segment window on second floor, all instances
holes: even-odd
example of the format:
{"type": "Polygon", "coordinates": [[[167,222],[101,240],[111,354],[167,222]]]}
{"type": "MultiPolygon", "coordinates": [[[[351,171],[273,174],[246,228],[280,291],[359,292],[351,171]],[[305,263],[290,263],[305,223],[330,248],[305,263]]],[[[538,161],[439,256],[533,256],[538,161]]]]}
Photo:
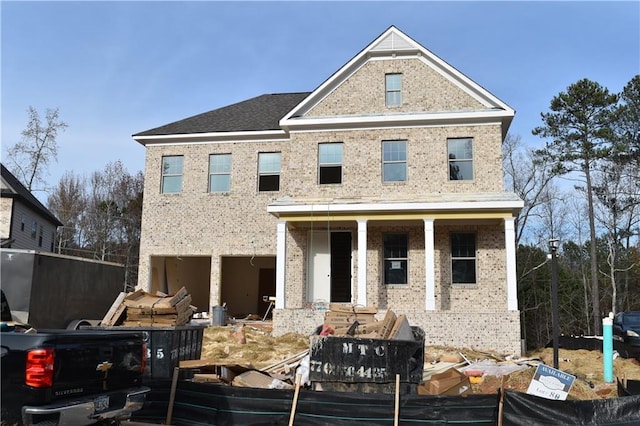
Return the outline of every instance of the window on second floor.
{"type": "Polygon", "coordinates": [[[406,141],[382,141],[382,170],[383,182],[405,182],[407,179],[407,152],[406,141]]]}
{"type": "Polygon", "coordinates": [[[408,284],[408,234],[400,234],[392,233],[383,235],[384,274],[384,284],[408,284]]]}
{"type": "Polygon", "coordinates": [[[25,230],[26,222],[26,216],[23,214],[21,214],[21,219],[20,230],[23,231],[25,230]]]}
{"type": "Polygon", "coordinates": [[[402,74],[396,73],[391,74],[385,74],[385,81],[386,99],[385,97],[386,106],[400,106],[402,103],[402,74]]]}
{"type": "Polygon", "coordinates": [[[231,154],[211,154],[209,160],[209,192],[230,192],[231,159],[231,154]]]}
{"type": "Polygon", "coordinates": [[[31,232],[31,238],[35,240],[35,239],[37,235],[38,225],[37,221],[33,221],[32,223],[31,232]]]}
{"type": "Polygon", "coordinates": [[[40,247],[42,247],[43,239],[43,234],[44,230],[42,225],[40,225],[39,228],[38,245],[40,247]]]}
{"type": "Polygon", "coordinates": [[[337,184],[342,183],[343,143],[323,143],[319,145],[319,184],[337,184]]]}
{"type": "Polygon", "coordinates": [[[280,182],[281,160],[281,153],[277,152],[272,153],[258,153],[258,189],[260,192],[265,191],[278,191],[280,182]]]}
{"type": "Polygon", "coordinates": [[[472,233],[451,233],[451,275],[453,284],[476,284],[476,234],[472,233]]]}
{"type": "Polygon", "coordinates": [[[455,139],[447,139],[448,147],[449,179],[452,180],[472,180],[474,175],[473,164],[473,142],[472,138],[455,138],[455,139]]]}
{"type": "Polygon", "coordinates": [[[182,190],[183,164],[183,156],[166,156],[162,158],[162,172],[161,193],[180,193],[182,190]]]}

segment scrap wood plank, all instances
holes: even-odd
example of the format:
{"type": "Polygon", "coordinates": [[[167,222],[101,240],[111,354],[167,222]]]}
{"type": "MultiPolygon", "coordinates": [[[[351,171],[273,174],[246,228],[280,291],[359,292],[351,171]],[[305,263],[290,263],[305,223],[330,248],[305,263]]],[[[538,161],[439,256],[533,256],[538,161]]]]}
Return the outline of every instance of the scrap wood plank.
{"type": "Polygon", "coordinates": [[[388,339],[390,333],[397,320],[396,314],[390,309],[386,313],[384,318],[381,322],[382,324],[379,332],[381,339],[388,339]]]}
{"type": "Polygon", "coordinates": [[[140,315],[152,315],[173,314],[177,314],[189,309],[190,304],[192,299],[191,295],[187,295],[174,306],[168,306],[165,304],[158,304],[146,306],[140,305],[134,306],[130,306],[127,311],[140,315]]]}
{"type": "Polygon", "coordinates": [[[193,377],[193,381],[195,382],[202,383],[220,383],[223,381],[222,380],[218,374],[210,373],[194,373],[193,377]]]}
{"type": "Polygon", "coordinates": [[[369,307],[359,306],[347,304],[329,304],[329,310],[333,312],[356,313],[365,313],[376,314],[378,311],[378,309],[374,307],[369,307]]]}
{"type": "Polygon", "coordinates": [[[253,365],[249,363],[245,364],[231,364],[227,362],[219,360],[211,359],[203,359],[199,360],[183,360],[179,361],[179,367],[182,369],[217,370],[218,369],[225,368],[235,373],[241,373],[245,371],[252,370],[254,369],[253,365]]]}
{"type": "Polygon", "coordinates": [[[325,315],[325,323],[338,324],[350,324],[357,320],[360,324],[369,323],[373,323],[377,322],[374,316],[362,315],[352,315],[346,316],[341,315],[337,316],[331,315],[325,315]]]}
{"type": "Polygon", "coordinates": [[[328,311],[325,313],[325,317],[340,318],[351,318],[355,317],[368,318],[375,318],[375,314],[371,313],[348,312],[340,312],[328,311]]]}
{"type": "Polygon", "coordinates": [[[185,297],[186,297],[188,293],[185,287],[183,287],[172,296],[166,296],[166,297],[150,294],[141,290],[131,293],[125,297],[124,302],[128,307],[173,307],[185,297]]]}
{"type": "MultiPolygon", "coordinates": [[[[377,322],[376,323],[364,324],[358,324],[356,331],[356,337],[362,337],[361,335],[365,334],[378,333],[381,327],[381,323],[377,322]]],[[[342,335],[346,334],[350,327],[350,326],[339,325],[329,324],[334,330],[334,335],[342,335]]]]}
{"type": "Polygon", "coordinates": [[[388,338],[390,339],[399,340],[414,341],[415,339],[413,332],[405,315],[401,314],[402,315],[398,315],[395,323],[389,334],[388,338]]]}
{"type": "Polygon", "coordinates": [[[114,321],[114,317],[116,313],[121,306],[126,294],[125,292],[120,292],[110,308],[105,315],[101,322],[102,325],[109,326],[113,325],[114,321]]]}
{"type": "Polygon", "coordinates": [[[268,373],[269,372],[274,371],[284,366],[289,363],[292,363],[305,357],[309,353],[309,349],[306,350],[282,360],[268,366],[260,370],[268,373]]]}

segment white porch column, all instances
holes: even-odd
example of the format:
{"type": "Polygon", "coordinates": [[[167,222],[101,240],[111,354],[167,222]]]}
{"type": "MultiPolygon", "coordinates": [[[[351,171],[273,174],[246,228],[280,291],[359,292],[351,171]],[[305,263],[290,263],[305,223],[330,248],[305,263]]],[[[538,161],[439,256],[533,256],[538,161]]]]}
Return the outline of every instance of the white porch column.
{"type": "Polygon", "coordinates": [[[283,220],[279,220],[277,223],[276,270],[276,296],[275,309],[284,309],[285,305],[285,284],[286,262],[286,226],[287,222],[283,220]]]}
{"type": "Polygon", "coordinates": [[[507,298],[508,310],[518,310],[517,289],[516,258],[515,236],[514,219],[513,217],[509,218],[505,218],[505,244],[506,262],[507,298]]]}
{"type": "Polygon", "coordinates": [[[430,218],[424,218],[424,225],[425,251],[425,288],[426,292],[425,309],[428,311],[435,311],[435,260],[434,237],[434,219],[430,218]]]}
{"type": "Polygon", "coordinates": [[[357,263],[358,267],[357,282],[357,305],[367,306],[367,220],[357,220],[358,228],[358,256],[357,263]]]}

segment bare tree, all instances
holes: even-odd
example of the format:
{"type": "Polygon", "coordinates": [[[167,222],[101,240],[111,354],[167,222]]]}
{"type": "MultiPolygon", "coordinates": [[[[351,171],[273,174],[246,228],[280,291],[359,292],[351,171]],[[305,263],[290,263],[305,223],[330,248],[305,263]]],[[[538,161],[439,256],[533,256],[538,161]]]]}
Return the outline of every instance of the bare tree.
{"type": "Polygon", "coordinates": [[[141,171],[134,175],[129,174],[120,161],[108,164],[102,172],[95,172],[91,175],[86,215],[83,224],[87,237],[87,249],[92,251],[95,259],[112,261],[125,264],[126,280],[125,284],[132,287],[137,279],[137,268],[142,210],[142,198],[144,177],[141,171]]]}
{"type": "Polygon", "coordinates": [[[57,161],[57,137],[59,131],[63,131],[68,127],[66,123],[60,120],[58,108],[46,110],[45,123],[43,123],[37,110],[29,105],[28,112],[29,117],[26,129],[22,131],[22,140],[7,150],[7,157],[10,165],[7,165],[25,185],[29,191],[33,191],[36,184],[44,184],[43,172],[51,162],[57,161]]]}
{"type": "Polygon", "coordinates": [[[66,252],[70,249],[79,249],[82,244],[82,229],[80,226],[87,204],[85,181],[81,178],[68,171],[62,177],[47,199],[48,207],[64,225],[58,229],[56,237],[56,246],[59,253],[66,252]]]}
{"type": "Polygon", "coordinates": [[[524,206],[515,219],[515,242],[518,247],[529,222],[541,219],[541,207],[550,200],[549,184],[554,176],[550,168],[550,164],[543,158],[537,158],[534,150],[526,147],[519,135],[508,134],[503,144],[503,167],[505,175],[505,186],[519,196],[524,202],[524,206]]]}
{"type": "Polygon", "coordinates": [[[625,239],[628,239],[633,229],[639,222],[637,207],[640,200],[640,194],[633,196],[628,193],[628,188],[633,187],[633,183],[627,181],[624,177],[624,164],[614,161],[601,173],[599,185],[594,188],[597,199],[596,217],[598,221],[606,230],[606,238],[608,251],[607,260],[608,270],[600,272],[610,279],[611,284],[612,296],[610,311],[617,313],[617,302],[618,288],[617,273],[632,269],[634,264],[621,265],[621,253],[625,239]]]}
{"type": "Polygon", "coordinates": [[[573,272],[578,278],[582,285],[583,291],[584,316],[586,325],[586,334],[591,335],[591,318],[589,304],[590,296],[589,273],[589,254],[585,244],[585,237],[589,232],[588,220],[584,218],[588,217],[588,209],[586,205],[586,201],[579,198],[574,197],[570,199],[567,207],[569,211],[574,213],[567,215],[568,223],[568,230],[571,235],[572,240],[570,253],[567,253],[566,246],[564,253],[567,257],[566,261],[573,272]]]}

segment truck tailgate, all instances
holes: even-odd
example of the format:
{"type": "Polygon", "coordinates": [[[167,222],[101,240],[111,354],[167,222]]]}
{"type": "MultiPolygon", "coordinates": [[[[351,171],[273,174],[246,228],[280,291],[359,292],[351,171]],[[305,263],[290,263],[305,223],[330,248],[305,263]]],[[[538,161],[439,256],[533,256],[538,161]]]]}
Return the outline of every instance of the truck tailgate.
{"type": "Polygon", "coordinates": [[[43,338],[38,348],[55,348],[54,359],[53,384],[51,388],[30,388],[28,392],[30,396],[29,403],[49,403],[60,399],[95,394],[140,385],[145,353],[142,341],[142,333],[114,331],[41,330],[37,333],[43,338]]]}
{"type": "Polygon", "coordinates": [[[83,393],[96,393],[138,385],[143,366],[143,350],[141,333],[132,332],[100,331],[84,331],[80,333],[68,333],[58,334],[56,338],[56,359],[53,395],[55,397],[63,395],[67,396],[79,390],[78,384],[82,384],[83,393]]]}

